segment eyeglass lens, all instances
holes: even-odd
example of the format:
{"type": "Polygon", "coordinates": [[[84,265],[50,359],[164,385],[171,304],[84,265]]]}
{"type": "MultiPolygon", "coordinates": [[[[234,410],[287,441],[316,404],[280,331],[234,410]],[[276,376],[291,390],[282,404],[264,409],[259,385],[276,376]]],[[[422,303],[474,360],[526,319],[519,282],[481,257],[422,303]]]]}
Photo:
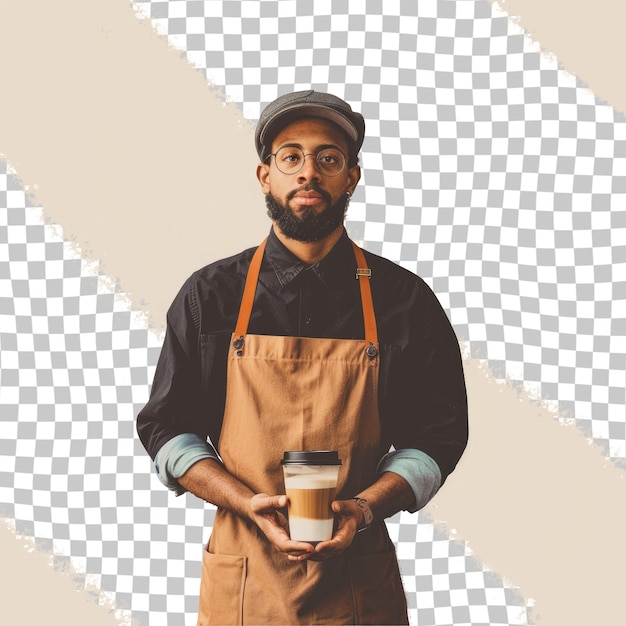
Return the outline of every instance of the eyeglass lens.
{"type": "Polygon", "coordinates": [[[324,174],[330,176],[338,175],[343,169],[345,165],[345,158],[341,151],[333,148],[325,148],[316,153],[305,154],[302,150],[296,147],[286,146],[280,149],[274,154],[276,165],[280,171],[286,174],[295,174],[303,168],[306,156],[315,156],[317,167],[324,174]]]}

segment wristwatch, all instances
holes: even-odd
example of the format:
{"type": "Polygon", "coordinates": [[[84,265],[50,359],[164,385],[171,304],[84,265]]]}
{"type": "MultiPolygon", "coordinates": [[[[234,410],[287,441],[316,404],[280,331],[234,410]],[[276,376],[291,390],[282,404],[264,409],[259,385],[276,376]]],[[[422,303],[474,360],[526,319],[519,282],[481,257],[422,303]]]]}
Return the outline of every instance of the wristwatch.
{"type": "Polygon", "coordinates": [[[359,528],[357,532],[360,532],[367,529],[373,520],[373,514],[369,505],[366,499],[357,497],[352,498],[362,510],[364,518],[364,525],[359,528]]]}

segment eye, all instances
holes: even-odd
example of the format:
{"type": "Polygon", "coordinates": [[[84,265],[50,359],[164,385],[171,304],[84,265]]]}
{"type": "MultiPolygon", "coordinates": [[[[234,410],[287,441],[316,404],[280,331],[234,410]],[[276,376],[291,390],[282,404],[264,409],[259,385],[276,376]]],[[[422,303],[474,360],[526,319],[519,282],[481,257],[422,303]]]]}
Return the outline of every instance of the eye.
{"type": "Polygon", "coordinates": [[[290,148],[284,148],[279,150],[276,157],[280,162],[291,165],[299,163],[302,157],[302,154],[299,150],[290,148]]]}
{"type": "Polygon", "coordinates": [[[318,154],[317,159],[321,164],[328,165],[335,165],[341,162],[341,155],[334,151],[323,151],[318,154]]]}
{"type": "Polygon", "coordinates": [[[345,165],[345,158],[342,152],[333,148],[329,148],[327,149],[323,149],[317,154],[316,159],[319,168],[327,175],[334,176],[340,173],[343,169],[345,165]]]}

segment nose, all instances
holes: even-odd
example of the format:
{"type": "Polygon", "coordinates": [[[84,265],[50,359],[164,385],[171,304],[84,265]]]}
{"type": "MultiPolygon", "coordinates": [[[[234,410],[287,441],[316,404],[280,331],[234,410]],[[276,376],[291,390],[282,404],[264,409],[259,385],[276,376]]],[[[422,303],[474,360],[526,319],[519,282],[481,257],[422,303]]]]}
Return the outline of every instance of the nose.
{"type": "Polygon", "coordinates": [[[321,174],[318,168],[315,154],[306,154],[304,157],[304,162],[301,170],[297,174],[299,183],[314,180],[321,181],[321,174]]]}

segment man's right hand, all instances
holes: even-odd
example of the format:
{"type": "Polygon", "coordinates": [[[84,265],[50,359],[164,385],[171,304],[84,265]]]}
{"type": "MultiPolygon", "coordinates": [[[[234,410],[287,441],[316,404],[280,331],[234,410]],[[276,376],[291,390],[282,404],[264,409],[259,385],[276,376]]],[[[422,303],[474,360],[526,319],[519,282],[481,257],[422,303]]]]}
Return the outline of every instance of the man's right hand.
{"type": "Polygon", "coordinates": [[[309,543],[292,541],[289,537],[287,519],[282,511],[287,509],[287,495],[270,496],[266,494],[254,494],[250,488],[228,472],[219,462],[213,459],[202,459],[190,467],[178,481],[184,488],[206,501],[233,513],[256,524],[274,546],[293,560],[303,560],[309,558],[314,552],[314,546],[309,543]]]}
{"type": "Polygon", "coordinates": [[[250,519],[257,525],[267,538],[277,549],[286,554],[292,560],[304,560],[313,555],[315,550],[312,544],[304,542],[291,540],[288,533],[288,522],[286,516],[280,511],[285,509],[287,505],[287,499],[286,495],[272,496],[264,494],[256,494],[250,500],[250,519]]]}

